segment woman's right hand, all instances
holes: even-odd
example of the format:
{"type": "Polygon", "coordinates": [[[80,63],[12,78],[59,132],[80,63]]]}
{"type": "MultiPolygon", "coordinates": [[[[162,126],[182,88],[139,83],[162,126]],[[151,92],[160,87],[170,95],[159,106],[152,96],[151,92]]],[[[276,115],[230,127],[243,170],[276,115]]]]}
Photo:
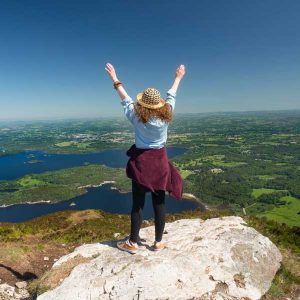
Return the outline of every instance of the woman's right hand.
{"type": "Polygon", "coordinates": [[[112,64],[108,63],[106,65],[105,71],[106,70],[112,81],[114,82],[118,80],[117,77],[116,72],[112,64]]]}
{"type": "Polygon", "coordinates": [[[182,79],[185,74],[185,67],[183,64],[181,65],[177,68],[175,77],[179,79],[182,79]]]}

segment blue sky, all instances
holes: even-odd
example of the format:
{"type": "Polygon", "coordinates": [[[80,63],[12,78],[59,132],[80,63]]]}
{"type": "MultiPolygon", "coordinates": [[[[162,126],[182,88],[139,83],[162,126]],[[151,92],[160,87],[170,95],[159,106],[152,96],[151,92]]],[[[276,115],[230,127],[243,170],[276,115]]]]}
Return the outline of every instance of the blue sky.
{"type": "Polygon", "coordinates": [[[107,61],[113,64],[128,93],[135,99],[136,94],[148,87],[156,87],[164,97],[171,85],[178,65],[185,64],[187,72],[178,91],[176,107],[176,113],[193,112],[300,109],[300,0],[263,0],[184,0],[157,0],[147,1],[143,0],[87,1],[70,0],[32,1],[0,0],[0,119],[41,119],[81,117],[122,116],[120,101],[104,68],[107,61]]]}

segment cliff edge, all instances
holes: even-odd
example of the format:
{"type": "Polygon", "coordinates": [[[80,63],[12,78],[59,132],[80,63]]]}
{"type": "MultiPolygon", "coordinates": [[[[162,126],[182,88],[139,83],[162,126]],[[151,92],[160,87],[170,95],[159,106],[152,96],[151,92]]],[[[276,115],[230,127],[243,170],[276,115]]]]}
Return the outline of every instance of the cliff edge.
{"type": "Polygon", "coordinates": [[[140,230],[141,243],[139,252],[134,255],[116,248],[116,241],[108,241],[103,243],[85,244],[77,248],[71,253],[60,258],[53,266],[50,272],[42,281],[51,289],[38,297],[37,300],[114,299],[217,299],[238,299],[251,300],[260,299],[269,289],[273,278],[279,268],[282,257],[277,247],[267,238],[253,228],[248,226],[241,217],[233,216],[222,217],[204,220],[200,219],[182,219],[170,223],[166,223],[163,238],[168,247],[160,252],[153,252],[150,248],[154,239],[154,226],[145,227],[140,230]]]}

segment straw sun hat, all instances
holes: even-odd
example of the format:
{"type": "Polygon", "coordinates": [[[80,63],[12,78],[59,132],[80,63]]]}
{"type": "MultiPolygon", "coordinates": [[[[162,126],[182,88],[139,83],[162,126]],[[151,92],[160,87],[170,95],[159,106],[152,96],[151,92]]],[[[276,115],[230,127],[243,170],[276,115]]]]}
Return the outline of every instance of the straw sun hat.
{"type": "Polygon", "coordinates": [[[137,102],[141,105],[147,108],[153,109],[157,109],[163,107],[165,104],[165,100],[161,98],[160,92],[157,90],[153,88],[148,88],[141,93],[137,94],[137,102]]]}

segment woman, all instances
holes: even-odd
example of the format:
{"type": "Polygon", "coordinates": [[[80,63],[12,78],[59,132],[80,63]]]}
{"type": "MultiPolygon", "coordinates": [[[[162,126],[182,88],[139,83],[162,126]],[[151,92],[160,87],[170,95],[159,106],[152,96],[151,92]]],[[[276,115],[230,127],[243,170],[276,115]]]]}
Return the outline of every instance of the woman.
{"type": "Polygon", "coordinates": [[[126,171],[127,176],[132,180],[132,191],[133,201],[131,213],[131,232],[126,241],[117,243],[118,248],[133,254],[137,252],[139,248],[138,246],[139,232],[143,218],[142,213],[144,206],[146,192],[151,192],[153,205],[155,216],[155,240],[152,248],[155,252],[163,249],[167,246],[161,242],[165,224],[165,190],[172,196],[180,200],[183,190],[183,181],[179,173],[173,165],[168,160],[166,148],[167,132],[169,123],[172,119],[174,110],[176,93],[180,82],[185,74],[185,66],[181,65],[177,68],[174,82],[171,88],[168,92],[165,100],[161,98],[160,92],[153,88],[147,88],[144,92],[137,95],[137,100],[135,103],[126,92],[122,84],[118,79],[113,65],[107,63],[105,68],[113,83],[114,88],[116,89],[121,99],[125,114],[128,119],[134,127],[135,135],[135,144],[126,152],[130,158],[127,164],[126,171]]]}

